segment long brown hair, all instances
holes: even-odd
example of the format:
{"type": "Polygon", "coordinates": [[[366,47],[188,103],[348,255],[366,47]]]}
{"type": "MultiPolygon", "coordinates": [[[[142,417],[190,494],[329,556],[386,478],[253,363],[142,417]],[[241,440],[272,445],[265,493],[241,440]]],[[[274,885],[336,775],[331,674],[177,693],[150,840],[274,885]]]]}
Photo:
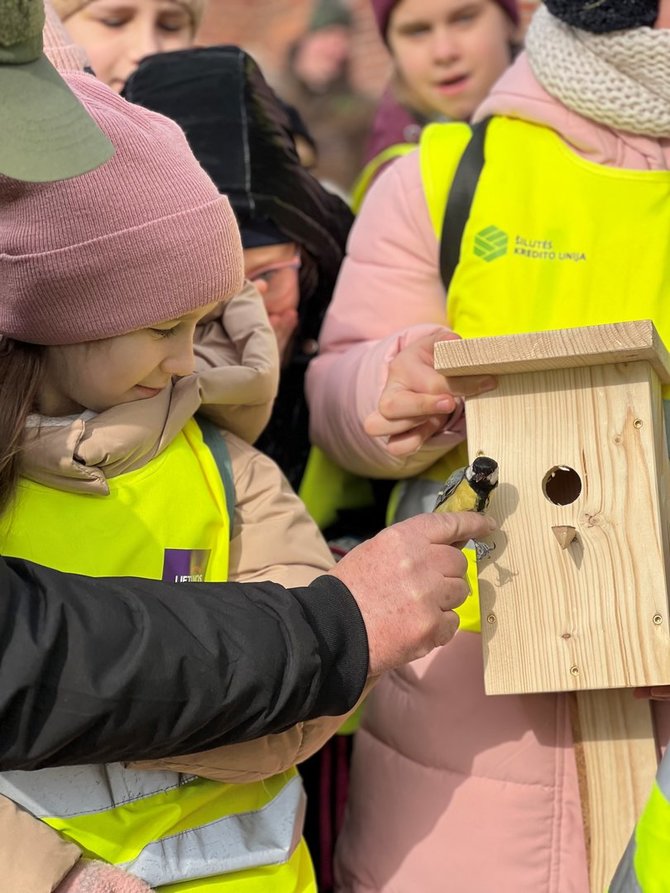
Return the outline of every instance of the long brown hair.
{"type": "Polygon", "coordinates": [[[44,347],[16,341],[9,338],[0,338],[0,513],[4,512],[11,500],[19,477],[20,463],[20,453],[24,440],[27,416],[35,409],[37,391],[42,379],[44,367],[44,347]]]}

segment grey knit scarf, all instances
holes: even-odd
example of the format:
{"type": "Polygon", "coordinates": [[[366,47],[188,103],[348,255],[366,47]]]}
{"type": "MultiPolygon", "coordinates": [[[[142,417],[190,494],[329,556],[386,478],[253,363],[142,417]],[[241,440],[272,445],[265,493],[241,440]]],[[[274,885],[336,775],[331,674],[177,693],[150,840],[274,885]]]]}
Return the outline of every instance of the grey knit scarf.
{"type": "Polygon", "coordinates": [[[655,138],[670,137],[670,30],[645,27],[603,34],[595,34],[569,26],[556,18],[542,5],[534,15],[526,37],[526,48],[531,69],[544,89],[566,106],[587,118],[615,129],[655,138]]]}

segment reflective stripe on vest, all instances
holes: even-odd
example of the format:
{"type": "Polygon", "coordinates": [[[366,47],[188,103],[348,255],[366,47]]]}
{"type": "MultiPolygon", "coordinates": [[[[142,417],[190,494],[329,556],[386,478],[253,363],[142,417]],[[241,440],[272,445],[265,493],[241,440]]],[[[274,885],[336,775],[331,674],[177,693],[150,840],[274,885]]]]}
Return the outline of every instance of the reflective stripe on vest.
{"type": "Polygon", "coordinates": [[[633,836],[616,872],[609,889],[611,893],[666,893],[670,886],[670,873],[668,869],[668,854],[670,850],[670,751],[666,751],[665,755],[659,767],[651,795],[638,822],[633,836]]]}
{"type": "MultiPolygon", "coordinates": [[[[451,283],[446,310],[448,325],[462,337],[482,337],[651,318],[665,343],[670,343],[670,239],[670,173],[666,171],[633,171],[601,166],[582,159],[568,148],[556,133],[543,127],[512,119],[493,118],[486,133],[485,161],[462,239],[459,263],[451,283]],[[645,225],[630,226],[630,221],[646,221],[645,225]]],[[[432,124],[423,129],[420,145],[421,175],[433,229],[439,242],[448,195],[456,169],[471,133],[466,124],[432,124]]],[[[449,454],[430,470],[430,477],[443,479],[462,462],[449,454]]],[[[474,594],[477,580],[468,577],[474,594]]]]}
{"type": "Polygon", "coordinates": [[[0,792],[13,799],[92,855],[129,870],[154,887],[169,883],[286,862],[298,843],[304,810],[304,792],[295,768],[253,785],[229,785],[169,772],[150,772],[125,769],[118,763],[104,766],[68,767],[27,772],[4,773],[0,778],[0,792]]]}
{"type": "MultiPolygon", "coordinates": [[[[194,891],[253,890],[256,878],[272,876],[272,889],[284,893],[313,889],[309,856],[299,843],[304,813],[304,792],[295,768],[257,783],[229,785],[172,772],[131,770],[117,763],[1,774],[0,790],[81,846],[87,854],[127,868],[154,887],[176,883],[179,893],[194,891]]],[[[196,423],[191,420],[163,453],[141,469],[109,479],[109,496],[65,492],[22,479],[12,508],[0,522],[0,545],[4,554],[28,559],[62,570],[94,576],[127,576],[186,581],[222,581],[228,576],[230,525],[220,473],[196,423]]]]}

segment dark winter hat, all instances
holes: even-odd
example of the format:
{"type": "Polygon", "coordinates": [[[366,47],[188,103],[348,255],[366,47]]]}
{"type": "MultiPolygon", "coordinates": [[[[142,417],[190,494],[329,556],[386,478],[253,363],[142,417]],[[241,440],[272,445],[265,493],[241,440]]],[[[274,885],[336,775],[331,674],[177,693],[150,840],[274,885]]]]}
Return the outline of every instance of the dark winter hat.
{"type": "Polygon", "coordinates": [[[320,273],[327,278],[336,276],[343,256],[347,233],[353,218],[345,203],[338,197],[328,192],[300,163],[285,110],[251,57],[237,46],[212,46],[158,54],[143,59],[126,83],[123,95],[131,101],[163,114],[177,122],[183,129],[196,157],[223,194],[227,195],[242,229],[249,234],[253,228],[266,227],[268,221],[290,241],[296,242],[313,257],[320,273]]]}
{"type": "Polygon", "coordinates": [[[638,28],[645,26],[652,27],[658,15],[659,0],[595,0],[545,0],[546,7],[553,16],[574,27],[595,33],[601,33],[638,28]]]}
{"type": "Polygon", "coordinates": [[[286,113],[288,118],[289,126],[292,135],[296,138],[301,138],[306,141],[316,155],[318,155],[318,147],[303,118],[297,108],[279,97],[276,97],[286,113]]]}
{"type": "Polygon", "coordinates": [[[251,218],[245,215],[238,219],[242,244],[244,249],[268,246],[271,245],[284,244],[291,241],[290,237],[281,232],[278,228],[270,219],[261,217],[251,218]]]}
{"type": "Polygon", "coordinates": [[[350,27],[352,24],[352,17],[348,8],[338,0],[317,0],[307,30],[312,33],[325,28],[337,26],[344,27],[350,27]]]}
{"type": "MultiPolygon", "coordinates": [[[[383,39],[385,39],[391,13],[399,0],[370,0],[380,33],[383,39]]],[[[495,0],[503,10],[515,24],[519,24],[520,19],[519,15],[519,11],[516,0],[495,0]]]]}

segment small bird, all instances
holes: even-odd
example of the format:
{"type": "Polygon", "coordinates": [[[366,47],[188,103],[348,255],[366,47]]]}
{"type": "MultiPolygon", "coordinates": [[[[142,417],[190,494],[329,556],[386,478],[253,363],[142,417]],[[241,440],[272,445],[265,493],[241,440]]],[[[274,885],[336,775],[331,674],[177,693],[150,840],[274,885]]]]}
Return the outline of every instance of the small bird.
{"type": "MultiPolygon", "coordinates": [[[[438,493],[433,511],[437,512],[468,511],[484,512],[487,507],[493,490],[497,487],[499,475],[498,463],[489,457],[479,456],[468,466],[459,468],[452,473],[438,493]]],[[[475,540],[475,548],[478,559],[486,557],[493,548],[475,540]]]]}

